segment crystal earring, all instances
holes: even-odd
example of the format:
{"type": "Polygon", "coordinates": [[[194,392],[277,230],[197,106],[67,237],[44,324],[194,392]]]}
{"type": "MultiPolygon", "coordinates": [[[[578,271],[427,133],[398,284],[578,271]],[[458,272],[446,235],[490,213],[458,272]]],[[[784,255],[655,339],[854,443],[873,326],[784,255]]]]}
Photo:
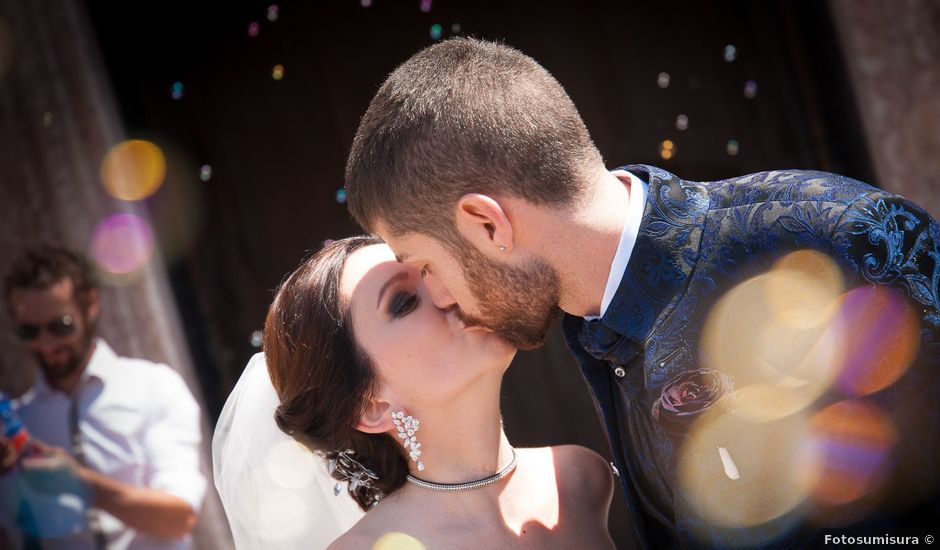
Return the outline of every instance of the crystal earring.
{"type": "Polygon", "coordinates": [[[421,443],[417,442],[415,434],[419,429],[420,424],[418,420],[410,415],[406,416],[404,411],[391,412],[391,416],[398,431],[398,436],[402,441],[405,448],[409,450],[410,458],[416,463],[418,471],[423,471],[425,467],[423,462],[420,458],[422,453],[421,449],[421,443]]]}

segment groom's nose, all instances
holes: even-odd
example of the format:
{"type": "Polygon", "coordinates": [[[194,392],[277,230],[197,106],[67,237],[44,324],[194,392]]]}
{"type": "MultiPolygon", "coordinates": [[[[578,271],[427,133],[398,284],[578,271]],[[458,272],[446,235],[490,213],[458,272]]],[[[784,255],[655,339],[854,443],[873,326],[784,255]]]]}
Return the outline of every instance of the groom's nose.
{"type": "Polygon", "coordinates": [[[440,282],[438,278],[432,274],[428,274],[425,278],[424,281],[428,288],[433,304],[440,309],[445,310],[457,304],[456,301],[444,285],[440,282]]]}

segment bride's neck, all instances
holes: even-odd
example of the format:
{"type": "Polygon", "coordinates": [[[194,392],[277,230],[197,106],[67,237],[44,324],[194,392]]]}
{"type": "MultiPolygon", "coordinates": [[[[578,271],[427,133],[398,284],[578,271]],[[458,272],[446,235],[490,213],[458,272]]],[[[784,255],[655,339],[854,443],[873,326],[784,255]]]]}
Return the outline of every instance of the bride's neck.
{"type": "Polygon", "coordinates": [[[512,449],[503,430],[499,406],[499,387],[497,383],[496,391],[467,392],[459,399],[423,412],[426,417],[415,415],[421,423],[416,440],[421,443],[422,459],[425,466],[424,471],[419,471],[414,461],[409,460],[410,474],[425,480],[440,483],[460,483],[478,480],[492,475],[508,465],[512,459],[512,449]]]}

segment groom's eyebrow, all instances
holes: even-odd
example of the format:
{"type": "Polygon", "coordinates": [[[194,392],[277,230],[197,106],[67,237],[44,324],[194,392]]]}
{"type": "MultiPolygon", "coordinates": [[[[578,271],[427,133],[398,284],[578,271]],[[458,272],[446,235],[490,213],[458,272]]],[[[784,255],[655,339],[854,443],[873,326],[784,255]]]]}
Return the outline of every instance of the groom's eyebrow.
{"type": "Polygon", "coordinates": [[[405,279],[409,276],[407,272],[403,271],[398,273],[385,282],[381,288],[379,294],[376,306],[378,309],[382,301],[382,298],[387,288],[396,282],[405,279]]]}

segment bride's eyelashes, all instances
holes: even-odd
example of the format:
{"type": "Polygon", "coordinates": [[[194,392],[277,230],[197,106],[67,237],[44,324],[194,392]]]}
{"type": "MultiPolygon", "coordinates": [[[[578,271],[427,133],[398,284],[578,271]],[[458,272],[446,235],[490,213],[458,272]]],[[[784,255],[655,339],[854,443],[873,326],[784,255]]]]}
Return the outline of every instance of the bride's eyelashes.
{"type": "Polygon", "coordinates": [[[417,294],[402,292],[397,292],[392,300],[390,308],[390,313],[393,317],[398,318],[404,317],[416,309],[419,303],[419,299],[417,294]]]}
{"type": "Polygon", "coordinates": [[[420,275],[422,279],[426,277],[427,275],[431,273],[430,267],[428,265],[424,265],[420,271],[420,275]]]}

